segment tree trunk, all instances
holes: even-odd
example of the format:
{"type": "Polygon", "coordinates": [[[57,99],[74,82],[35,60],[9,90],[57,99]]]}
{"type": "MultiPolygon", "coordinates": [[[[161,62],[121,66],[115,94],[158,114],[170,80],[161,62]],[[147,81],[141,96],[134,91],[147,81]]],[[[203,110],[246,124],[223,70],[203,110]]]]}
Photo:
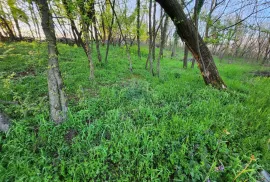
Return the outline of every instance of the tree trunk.
{"type": "Polygon", "coordinates": [[[140,0],[137,0],[137,28],[136,26],[137,34],[137,41],[138,51],[138,55],[139,59],[141,59],[140,44],[140,0]]]}
{"type": "Polygon", "coordinates": [[[0,15],[0,18],[3,22],[6,27],[7,30],[11,40],[15,40],[16,38],[14,33],[13,32],[13,31],[9,25],[5,18],[0,15]]]}
{"type": "Polygon", "coordinates": [[[48,43],[48,58],[49,56],[48,65],[48,86],[49,94],[50,112],[50,116],[53,121],[57,123],[60,123],[64,121],[67,117],[67,106],[66,99],[64,91],[64,86],[59,68],[58,57],[58,53],[56,45],[56,40],[54,26],[51,13],[49,9],[47,0],[36,0],[39,10],[41,14],[42,27],[47,41],[48,43]]]}
{"type": "Polygon", "coordinates": [[[157,34],[156,29],[156,25],[155,27],[156,21],[156,1],[154,1],[154,7],[153,16],[153,20],[152,35],[152,53],[153,63],[155,59],[155,54],[156,42],[155,44],[156,38],[156,32],[157,34]]]}
{"type": "Polygon", "coordinates": [[[269,56],[268,56],[270,53],[270,34],[268,33],[267,32],[268,40],[266,47],[265,54],[263,60],[262,65],[266,63],[267,59],[269,56]]]}
{"type": "MultiPolygon", "coordinates": [[[[109,32],[107,44],[106,53],[105,60],[105,64],[109,63],[108,62],[108,55],[110,43],[111,38],[112,34],[112,30],[114,22],[114,12],[113,14],[112,12],[113,16],[111,20],[111,23],[109,28],[109,32]]],[[[115,1],[116,0],[114,0],[112,5],[112,9],[114,9],[115,1]]]]}
{"type": "Polygon", "coordinates": [[[82,46],[85,52],[86,52],[86,49],[83,42],[82,37],[82,33],[78,31],[77,27],[76,26],[75,22],[73,18],[72,12],[70,7],[71,3],[70,0],[62,0],[63,5],[65,9],[67,16],[71,24],[71,27],[75,41],[78,47],[82,46]]]}
{"type": "Polygon", "coordinates": [[[193,57],[192,60],[191,68],[194,68],[195,63],[195,59],[193,57]]]}
{"type": "Polygon", "coordinates": [[[31,8],[30,10],[33,17],[33,21],[35,25],[36,23],[37,33],[39,40],[41,40],[41,36],[40,29],[39,25],[38,20],[34,11],[34,5],[32,1],[31,5],[30,9],[31,8]]]}
{"type": "Polygon", "coordinates": [[[95,40],[97,53],[99,62],[101,63],[102,62],[102,58],[101,56],[99,43],[98,32],[97,25],[97,21],[95,13],[94,3],[91,3],[92,12],[93,18],[94,31],[95,35],[95,40]]]}
{"type": "Polygon", "coordinates": [[[19,39],[22,40],[22,36],[21,31],[19,24],[18,19],[14,18],[15,25],[17,30],[18,30],[19,35],[19,39]]]}
{"type": "MultiPolygon", "coordinates": [[[[94,64],[92,58],[91,47],[89,46],[90,42],[89,29],[90,24],[89,22],[89,18],[87,18],[87,16],[89,17],[89,12],[91,15],[91,9],[90,12],[86,11],[85,4],[83,3],[79,3],[80,15],[80,20],[82,27],[82,31],[84,38],[83,46],[87,57],[88,58],[89,66],[89,72],[90,70],[89,76],[89,80],[93,79],[95,78],[94,73],[94,64]]],[[[90,20],[92,20],[92,18],[90,15],[90,20]]],[[[90,5],[91,7],[91,4],[90,5]]],[[[92,31],[91,32],[92,34],[92,31]]]]}
{"type": "Polygon", "coordinates": [[[174,39],[173,45],[172,49],[171,58],[175,57],[177,45],[178,39],[177,30],[176,30],[173,35],[174,39]]]}
{"type": "Polygon", "coordinates": [[[150,64],[150,72],[153,73],[153,60],[152,49],[153,51],[152,46],[152,16],[151,18],[152,12],[152,0],[150,0],[149,5],[149,49],[148,58],[146,62],[145,68],[147,69],[148,67],[148,61],[150,64]]]}
{"type": "Polygon", "coordinates": [[[201,38],[201,36],[198,36],[199,45],[199,49],[201,54],[201,58],[197,47],[197,43],[196,39],[197,39],[196,29],[191,21],[187,19],[187,18],[181,6],[178,2],[177,0],[157,0],[157,1],[163,8],[168,14],[173,21],[177,29],[178,34],[184,42],[185,42],[189,49],[192,53],[198,64],[198,66],[200,70],[205,83],[208,85],[212,85],[214,87],[222,89],[226,88],[226,86],[222,79],[219,75],[217,68],[215,64],[212,56],[208,48],[201,38]],[[204,66],[202,65],[205,65],[205,69],[204,71],[204,66]]]}
{"type": "Polygon", "coordinates": [[[183,68],[187,69],[187,64],[188,52],[188,48],[185,44],[184,51],[184,55],[183,64],[183,68]]]}
{"type": "Polygon", "coordinates": [[[161,38],[160,49],[158,58],[157,63],[157,74],[159,78],[160,74],[160,62],[161,58],[163,55],[163,51],[165,44],[166,40],[166,36],[168,27],[169,17],[168,18],[167,14],[165,19],[164,26],[162,20],[163,20],[162,16],[163,12],[161,9],[161,38]]]}
{"type": "Polygon", "coordinates": [[[89,33],[87,27],[86,23],[83,21],[82,20],[82,25],[83,33],[85,41],[84,45],[85,49],[85,53],[86,53],[88,59],[90,72],[89,77],[90,80],[95,78],[94,73],[94,66],[91,54],[91,49],[89,45],[90,43],[89,33]]]}

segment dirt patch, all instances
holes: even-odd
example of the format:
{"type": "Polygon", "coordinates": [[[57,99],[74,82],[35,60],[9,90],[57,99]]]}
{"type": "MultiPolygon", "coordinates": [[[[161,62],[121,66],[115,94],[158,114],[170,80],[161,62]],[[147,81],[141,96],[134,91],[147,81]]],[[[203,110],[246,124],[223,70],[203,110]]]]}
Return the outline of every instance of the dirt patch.
{"type": "Polygon", "coordinates": [[[78,134],[78,132],[74,129],[69,129],[67,133],[65,135],[65,139],[68,144],[72,144],[72,142],[73,138],[77,136],[78,134]]]}
{"type": "Polygon", "coordinates": [[[270,77],[270,71],[256,71],[254,72],[250,72],[255,76],[266,77],[270,77]]]}
{"type": "Polygon", "coordinates": [[[17,72],[15,78],[21,77],[25,77],[30,75],[35,76],[36,76],[36,73],[33,67],[28,68],[26,71],[17,72]]]}

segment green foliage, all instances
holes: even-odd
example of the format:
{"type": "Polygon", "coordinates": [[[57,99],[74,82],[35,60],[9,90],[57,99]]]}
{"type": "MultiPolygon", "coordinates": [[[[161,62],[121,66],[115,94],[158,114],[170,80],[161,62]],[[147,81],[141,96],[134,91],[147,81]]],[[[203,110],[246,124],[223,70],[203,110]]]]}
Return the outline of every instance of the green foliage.
{"type": "Polygon", "coordinates": [[[25,12],[16,6],[16,0],[7,0],[7,3],[10,9],[12,16],[16,19],[18,19],[25,23],[28,23],[28,17],[25,12]]]}
{"type": "MultiPolygon", "coordinates": [[[[128,61],[122,48],[111,46],[109,56],[109,64],[104,67],[96,67],[96,81],[88,81],[88,63],[82,48],[58,45],[60,66],[65,84],[69,102],[69,118],[67,122],[57,126],[50,122],[48,116],[46,73],[46,44],[28,43],[21,42],[0,47],[0,53],[5,52],[11,46],[16,48],[2,60],[0,66],[0,100],[15,101],[20,105],[10,105],[0,102],[0,108],[13,117],[11,130],[6,134],[0,134],[0,181],[167,181],[171,180],[180,181],[203,181],[209,179],[213,181],[232,181],[239,174],[237,181],[255,181],[260,179],[258,173],[261,168],[270,170],[269,162],[270,94],[269,78],[256,78],[251,75],[251,71],[261,69],[256,65],[243,65],[239,62],[232,64],[218,64],[219,70],[229,89],[225,91],[221,91],[205,86],[198,70],[194,69],[182,69],[182,63],[175,59],[170,59],[170,51],[164,51],[164,58],[161,62],[161,78],[153,77],[143,68],[147,57],[147,47],[142,47],[142,60],[137,59],[135,46],[131,48],[131,55],[134,65],[134,72],[130,73],[128,69],[128,61]],[[256,156],[246,170],[242,172],[249,162],[252,155],[256,156]],[[35,75],[30,71],[34,67],[35,75]]],[[[105,47],[100,50],[105,54],[105,47]]],[[[93,57],[97,57],[95,51],[93,57]]]]}

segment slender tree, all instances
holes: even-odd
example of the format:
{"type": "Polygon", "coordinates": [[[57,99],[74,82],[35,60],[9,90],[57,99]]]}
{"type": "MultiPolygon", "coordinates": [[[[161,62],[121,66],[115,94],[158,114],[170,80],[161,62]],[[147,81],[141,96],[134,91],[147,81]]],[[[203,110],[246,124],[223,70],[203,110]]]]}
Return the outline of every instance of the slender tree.
{"type": "Polygon", "coordinates": [[[48,46],[48,84],[49,96],[50,112],[50,116],[53,121],[57,123],[60,123],[64,121],[67,117],[67,109],[66,97],[64,91],[64,86],[61,75],[59,67],[58,58],[58,51],[56,45],[56,40],[53,20],[52,19],[52,15],[49,9],[48,2],[47,0],[35,0],[38,6],[41,16],[41,20],[42,28],[44,32],[48,46]]]}
{"type": "Polygon", "coordinates": [[[169,16],[167,14],[164,22],[164,25],[163,23],[163,19],[162,17],[163,11],[161,11],[161,36],[160,49],[158,58],[157,63],[157,74],[159,78],[160,74],[160,62],[161,58],[163,55],[163,51],[165,44],[166,40],[166,36],[168,27],[169,20],[169,16]]]}
{"type": "MultiPolygon", "coordinates": [[[[112,36],[112,30],[114,22],[114,13],[111,14],[113,14],[110,25],[109,29],[109,33],[108,38],[106,51],[105,62],[107,65],[108,61],[108,54],[110,45],[110,41],[112,36]]],[[[113,10],[115,5],[115,0],[113,0],[112,7],[113,10]]]]}
{"type": "Polygon", "coordinates": [[[137,35],[137,39],[138,53],[138,57],[141,59],[140,43],[140,9],[141,5],[140,5],[141,3],[140,2],[142,1],[138,0],[137,1],[137,8],[136,6],[137,10],[137,23],[136,27],[137,35]]]}
{"type": "Polygon", "coordinates": [[[187,66],[188,52],[188,48],[185,44],[184,49],[184,53],[183,64],[183,68],[185,68],[186,70],[187,66]]]}

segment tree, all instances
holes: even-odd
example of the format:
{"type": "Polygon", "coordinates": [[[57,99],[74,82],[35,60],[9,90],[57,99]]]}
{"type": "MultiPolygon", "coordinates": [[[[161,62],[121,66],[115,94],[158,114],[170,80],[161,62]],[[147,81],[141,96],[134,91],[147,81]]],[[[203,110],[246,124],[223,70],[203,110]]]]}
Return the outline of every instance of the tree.
{"type": "Polygon", "coordinates": [[[163,55],[163,51],[165,44],[166,40],[166,36],[167,32],[169,19],[168,15],[166,15],[165,21],[163,26],[163,19],[162,17],[163,11],[161,11],[161,36],[160,49],[158,58],[157,63],[157,74],[159,78],[160,74],[160,62],[161,58],[163,55]]]}
{"type": "Polygon", "coordinates": [[[187,66],[188,52],[188,48],[186,44],[184,47],[184,55],[183,64],[183,68],[185,68],[186,70],[187,66]]]}
{"type": "Polygon", "coordinates": [[[141,60],[140,44],[140,0],[137,0],[137,8],[136,6],[137,10],[137,24],[136,28],[137,34],[137,40],[138,52],[138,56],[141,60]]]}
{"type": "Polygon", "coordinates": [[[186,44],[196,60],[198,64],[198,66],[200,70],[205,83],[208,85],[212,85],[212,86],[217,88],[222,89],[226,88],[226,86],[219,74],[217,68],[215,64],[212,56],[208,48],[204,42],[203,41],[200,35],[196,35],[198,34],[195,27],[191,21],[187,19],[187,18],[181,6],[178,2],[177,0],[156,0],[170,17],[174,23],[177,29],[177,33],[186,44]],[[197,48],[197,42],[196,38],[198,37],[199,47],[199,51],[197,48]],[[201,52],[201,57],[200,55],[201,52]]]}
{"type": "Polygon", "coordinates": [[[152,0],[150,0],[149,5],[149,27],[148,25],[149,29],[148,27],[149,31],[149,45],[148,45],[149,47],[148,56],[145,67],[147,70],[148,66],[148,62],[150,62],[150,71],[152,75],[153,73],[153,56],[152,51],[153,49],[152,44],[153,40],[152,27],[152,15],[151,17],[152,13],[152,0]]]}
{"type": "Polygon", "coordinates": [[[171,58],[175,57],[177,47],[179,36],[177,35],[177,31],[176,29],[173,35],[174,39],[173,44],[171,55],[171,58]]]}
{"type": "Polygon", "coordinates": [[[48,43],[48,86],[49,96],[50,112],[50,116],[53,121],[57,123],[60,123],[66,120],[67,116],[67,106],[66,97],[64,91],[64,85],[62,79],[58,61],[58,52],[56,44],[56,39],[54,27],[54,23],[52,19],[52,15],[49,9],[48,3],[47,0],[35,0],[38,6],[41,16],[41,20],[42,28],[44,32],[46,39],[48,43]]]}
{"type": "Polygon", "coordinates": [[[84,37],[84,41],[83,43],[85,52],[88,59],[89,64],[89,68],[90,72],[89,77],[90,80],[95,78],[94,73],[94,62],[93,64],[91,49],[89,45],[90,43],[89,28],[91,21],[92,23],[93,18],[92,6],[93,5],[91,2],[90,7],[90,11],[86,9],[85,4],[86,3],[88,3],[84,0],[78,0],[78,4],[80,12],[80,19],[82,27],[82,32],[84,37]]]}

